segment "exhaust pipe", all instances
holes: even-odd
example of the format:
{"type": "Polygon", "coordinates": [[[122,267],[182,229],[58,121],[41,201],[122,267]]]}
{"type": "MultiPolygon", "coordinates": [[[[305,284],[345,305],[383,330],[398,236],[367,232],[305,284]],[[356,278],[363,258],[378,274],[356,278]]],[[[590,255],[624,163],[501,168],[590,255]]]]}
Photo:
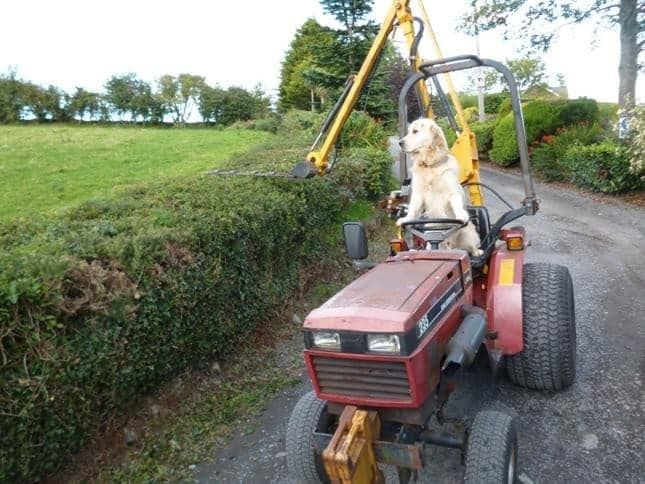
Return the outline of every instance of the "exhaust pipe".
{"type": "Polygon", "coordinates": [[[473,362],[486,333],[487,322],[485,311],[479,308],[472,306],[468,306],[464,308],[466,315],[458,329],[449,341],[447,347],[447,356],[441,371],[449,369],[455,369],[462,367],[470,366],[473,362]]]}

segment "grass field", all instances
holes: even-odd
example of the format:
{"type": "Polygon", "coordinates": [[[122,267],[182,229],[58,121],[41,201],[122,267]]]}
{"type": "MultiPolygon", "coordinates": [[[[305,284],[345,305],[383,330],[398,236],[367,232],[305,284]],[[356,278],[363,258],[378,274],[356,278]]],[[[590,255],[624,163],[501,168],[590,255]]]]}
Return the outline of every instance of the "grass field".
{"type": "Polygon", "coordinates": [[[125,186],[147,181],[197,174],[214,167],[233,153],[265,141],[273,135],[258,131],[218,131],[210,129],[171,129],[144,127],[113,127],[58,125],[35,125],[31,126],[0,126],[0,219],[37,213],[50,213],[71,206],[92,198],[112,196],[125,186]]]}

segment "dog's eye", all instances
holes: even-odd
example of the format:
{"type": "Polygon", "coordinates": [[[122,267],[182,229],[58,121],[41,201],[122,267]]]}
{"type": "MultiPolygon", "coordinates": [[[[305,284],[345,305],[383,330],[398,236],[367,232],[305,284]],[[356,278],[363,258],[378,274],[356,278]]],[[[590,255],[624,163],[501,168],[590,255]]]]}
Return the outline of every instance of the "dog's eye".
{"type": "Polygon", "coordinates": [[[412,131],[413,134],[415,134],[419,131],[415,129],[415,130],[412,131]]]}

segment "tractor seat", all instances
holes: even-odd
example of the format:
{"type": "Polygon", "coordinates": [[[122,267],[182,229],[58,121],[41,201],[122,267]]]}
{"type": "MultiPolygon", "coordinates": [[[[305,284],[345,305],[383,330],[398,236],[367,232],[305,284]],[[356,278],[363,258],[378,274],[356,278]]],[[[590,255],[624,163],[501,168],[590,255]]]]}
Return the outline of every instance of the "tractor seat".
{"type": "Polygon", "coordinates": [[[488,211],[485,206],[467,206],[467,210],[469,214],[471,220],[475,226],[480,237],[480,240],[484,240],[490,230],[490,220],[488,211]]]}

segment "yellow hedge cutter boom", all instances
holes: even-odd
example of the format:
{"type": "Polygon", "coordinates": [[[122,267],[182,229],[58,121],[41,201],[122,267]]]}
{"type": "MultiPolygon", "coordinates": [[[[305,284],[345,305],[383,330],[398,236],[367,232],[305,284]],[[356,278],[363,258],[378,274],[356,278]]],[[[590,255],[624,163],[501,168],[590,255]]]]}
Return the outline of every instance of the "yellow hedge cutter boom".
{"type": "MultiPolygon", "coordinates": [[[[312,176],[325,174],[329,168],[329,156],[363,89],[369,80],[386,45],[388,37],[397,26],[403,33],[410,53],[409,60],[414,69],[418,70],[423,61],[417,54],[418,46],[425,27],[433,44],[437,57],[442,57],[437,40],[430,24],[427,12],[421,0],[417,0],[425,22],[418,18],[413,17],[410,7],[410,0],[393,0],[379,31],[358,73],[349,78],[339,99],[328,115],[305,160],[297,164],[291,174],[297,178],[307,178],[312,176]],[[414,21],[419,22],[419,29],[415,35],[414,21]]],[[[462,183],[479,182],[479,166],[475,136],[470,130],[466,120],[454,86],[447,72],[444,76],[446,80],[450,97],[456,112],[460,127],[457,140],[451,150],[459,162],[462,183]]],[[[430,96],[425,82],[421,82],[415,87],[425,115],[434,119],[434,114],[431,107],[430,96]]],[[[468,186],[472,205],[481,205],[483,201],[479,186],[474,184],[468,186]]],[[[405,162],[401,162],[401,182],[407,177],[405,162]]]]}

